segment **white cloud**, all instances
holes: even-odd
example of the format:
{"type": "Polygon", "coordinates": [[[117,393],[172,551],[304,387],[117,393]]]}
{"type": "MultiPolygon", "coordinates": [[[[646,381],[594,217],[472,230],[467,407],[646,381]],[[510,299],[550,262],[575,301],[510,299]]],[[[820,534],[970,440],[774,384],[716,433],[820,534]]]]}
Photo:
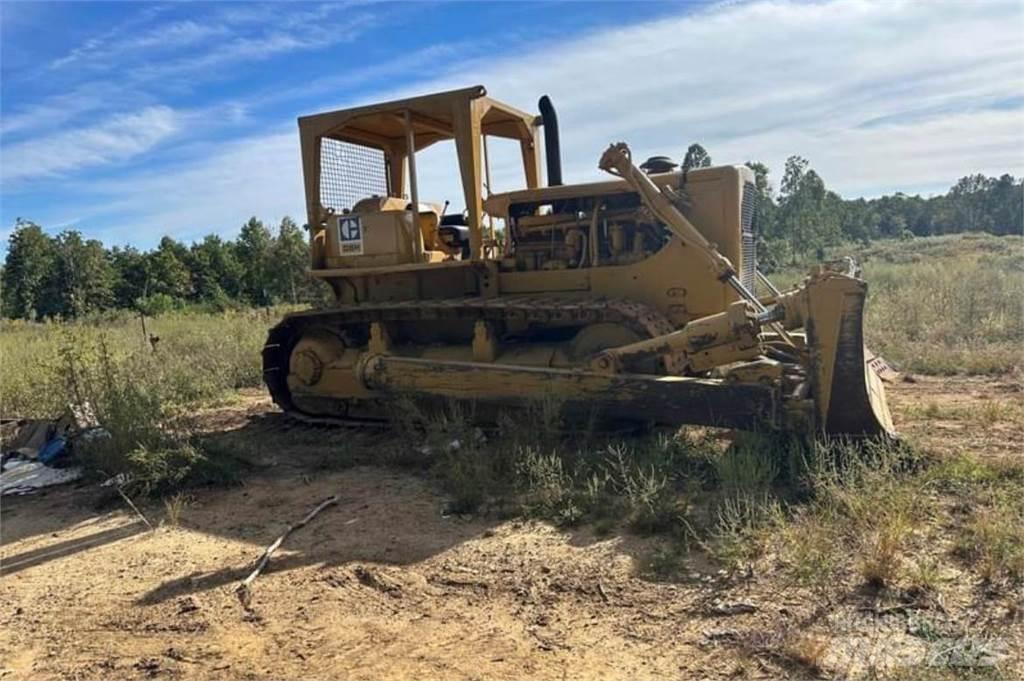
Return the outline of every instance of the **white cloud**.
{"type": "MultiPolygon", "coordinates": [[[[843,0],[811,4],[764,0],[596,32],[575,40],[526,46],[503,59],[454,63],[440,76],[359,98],[365,101],[484,83],[492,95],[530,111],[540,94],[550,94],[559,110],[566,181],[584,181],[601,177],[595,163],[609,141],[627,140],[638,159],[655,153],[681,157],[688,143],[700,140],[718,163],[767,162],[779,179],[785,157],[795,153],[807,157],[831,187],[848,196],[906,190],[940,191],[968,172],[1024,174],[1024,136],[1019,99],[1024,89],[1024,50],[1018,37],[1024,11],[1016,1],[982,3],[843,0]]],[[[303,204],[297,134],[290,120],[288,128],[219,147],[193,164],[97,188],[101,194],[123,208],[137,234],[196,234],[211,230],[230,233],[251,213],[271,218],[301,210],[303,204]]],[[[421,174],[437,173],[422,183],[424,198],[452,199],[454,209],[461,201],[453,167],[440,165],[445,153],[427,153],[419,165],[421,174]]],[[[507,162],[495,169],[495,185],[512,187],[507,162]]]]}
{"type": "Polygon", "coordinates": [[[61,69],[68,66],[92,59],[107,53],[115,53],[121,51],[122,36],[132,35],[142,27],[169,8],[165,5],[149,5],[141,11],[131,15],[125,20],[86,40],[63,55],[51,61],[48,66],[52,70],[61,69]]]}
{"type": "Polygon", "coordinates": [[[137,85],[149,83],[159,85],[161,80],[177,76],[191,76],[190,84],[194,85],[197,77],[218,78],[223,67],[245,61],[256,61],[292,51],[318,49],[329,45],[353,40],[373,22],[374,16],[368,12],[346,15],[344,32],[326,25],[325,20],[344,9],[345,5],[328,3],[303,10],[299,4],[228,8],[214,12],[200,19],[166,21],[140,30],[137,26],[150,20],[154,14],[144,12],[84,42],[48,64],[51,70],[65,70],[71,67],[96,73],[119,72],[119,83],[137,85]],[[127,61],[132,61],[131,69],[124,69],[127,61]]]}
{"type": "Polygon", "coordinates": [[[1018,38],[1024,11],[1018,3],[934,3],[842,1],[816,4],[768,2],[728,6],[714,11],[602,32],[552,48],[543,48],[491,65],[481,64],[414,89],[430,90],[483,82],[493,95],[529,108],[541,93],[550,93],[559,111],[567,181],[599,177],[595,162],[607,143],[622,139],[631,143],[637,157],[660,153],[680,157],[691,140],[705,143],[717,162],[736,163],[759,158],[780,173],[786,155],[797,153],[809,158],[830,184],[845,194],[876,193],[909,186],[946,186],[966,172],[1024,171],[1024,131],[1019,110],[994,113],[987,107],[1024,92],[1024,51],[1018,38]],[[891,121],[870,131],[860,128],[865,122],[891,116],[891,121]]]}
{"type": "Polygon", "coordinates": [[[200,23],[190,20],[172,22],[157,27],[132,38],[125,40],[120,46],[122,51],[162,49],[176,49],[228,34],[229,30],[226,26],[213,23],[200,23]]]}
{"type": "Polygon", "coordinates": [[[258,35],[235,36],[227,40],[220,41],[208,50],[170,60],[140,64],[132,74],[132,80],[139,82],[152,82],[175,77],[188,76],[192,85],[196,76],[207,78],[222,77],[224,68],[242,62],[256,62],[291,52],[321,49],[339,43],[352,41],[375,22],[374,15],[360,14],[347,18],[344,31],[313,24],[304,25],[289,21],[282,22],[286,30],[274,30],[258,35]]]}
{"type": "Polygon", "coordinates": [[[105,220],[104,240],[149,245],[166,233],[181,239],[193,239],[214,231],[232,237],[251,214],[275,221],[288,214],[303,222],[302,208],[304,204],[297,134],[290,130],[218,145],[212,149],[205,162],[132,176],[128,181],[114,180],[87,183],[89,191],[96,193],[100,200],[91,210],[95,213],[112,213],[129,217],[119,221],[105,220]]]}
{"type": "Polygon", "coordinates": [[[15,183],[32,178],[56,175],[87,167],[129,159],[149,150],[178,130],[178,116],[169,107],[157,106],[143,109],[134,113],[122,114],[88,128],[64,131],[3,147],[2,174],[4,183],[15,183]]]}

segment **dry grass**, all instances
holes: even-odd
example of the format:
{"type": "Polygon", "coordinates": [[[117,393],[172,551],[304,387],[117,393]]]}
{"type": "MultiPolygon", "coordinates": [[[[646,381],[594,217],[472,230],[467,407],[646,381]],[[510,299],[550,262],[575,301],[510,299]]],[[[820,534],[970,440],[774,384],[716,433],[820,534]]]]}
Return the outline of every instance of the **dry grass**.
{"type": "Polygon", "coordinates": [[[987,495],[988,499],[979,499],[979,504],[971,510],[969,516],[960,529],[956,541],[956,553],[973,567],[986,582],[994,582],[1003,579],[1018,583],[1024,581],[1024,505],[1019,488],[998,490],[987,495]]]}
{"type": "Polygon", "coordinates": [[[823,673],[825,656],[829,648],[829,641],[824,637],[807,633],[796,633],[787,640],[782,648],[783,656],[794,665],[817,677],[823,673]]]}
{"type": "Polygon", "coordinates": [[[173,313],[146,320],[147,332],[159,338],[154,350],[143,335],[139,319],[122,313],[75,323],[35,323],[8,320],[0,321],[0,414],[44,418],[59,415],[68,404],[66,376],[62,371],[61,352],[72,351],[95,355],[95,348],[102,341],[114,366],[130,368],[133,380],[145,393],[178,410],[228,397],[238,388],[259,385],[261,381],[260,353],[268,328],[277,321],[283,311],[259,311],[217,314],[173,313]]]}
{"type": "Polygon", "coordinates": [[[179,526],[184,512],[191,502],[191,497],[183,492],[178,492],[169,497],[164,499],[163,503],[165,511],[165,515],[167,524],[175,527],[179,526]]]}
{"type": "MultiPolygon", "coordinates": [[[[928,374],[983,374],[1002,373],[1024,366],[1024,290],[1024,238],[1017,236],[998,237],[984,234],[966,234],[949,236],[875,242],[867,247],[841,247],[829,256],[852,255],[862,263],[869,290],[865,327],[867,344],[903,370],[928,374]]],[[[789,285],[800,280],[807,268],[796,268],[772,276],[778,283],[789,285]]]]}
{"type": "Polygon", "coordinates": [[[948,420],[959,421],[982,427],[1005,423],[1011,424],[1024,422],[1024,404],[990,399],[967,405],[949,405],[941,406],[934,402],[923,405],[907,405],[904,409],[904,414],[908,417],[918,419],[948,420]]]}

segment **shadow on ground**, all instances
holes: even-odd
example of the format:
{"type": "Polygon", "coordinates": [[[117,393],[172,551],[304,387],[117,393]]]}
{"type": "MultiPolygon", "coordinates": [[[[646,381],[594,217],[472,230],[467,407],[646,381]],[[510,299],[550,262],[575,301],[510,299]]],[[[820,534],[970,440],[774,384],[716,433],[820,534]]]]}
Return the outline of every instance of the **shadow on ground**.
{"type": "MultiPolygon", "coordinates": [[[[274,412],[260,412],[217,425],[225,429],[210,435],[215,450],[244,460],[248,473],[236,487],[191,489],[181,511],[177,529],[223,538],[239,550],[222,558],[223,567],[213,570],[195,570],[172,577],[137,598],[136,603],[150,605],[223,586],[242,579],[268,544],[328,496],[338,495],[340,500],[303,529],[290,536],[264,573],[285,572],[309,565],[340,566],[355,563],[406,565],[423,561],[468,540],[490,534],[505,521],[493,516],[447,514],[445,496],[419,466],[396,464],[396,453],[388,448],[395,438],[385,432],[305,426],[274,412]]],[[[13,556],[5,549],[0,577],[143,534],[148,529],[130,509],[102,512],[95,510],[100,493],[94,486],[82,485],[75,488],[54,489],[41,496],[3,500],[3,536],[5,547],[17,544],[13,556]]],[[[168,523],[168,509],[159,501],[136,502],[153,525],[168,523]]],[[[616,542],[626,554],[637,557],[649,549],[651,541],[627,535],[616,542]]],[[[562,533],[574,547],[604,540],[586,527],[562,533]]]]}

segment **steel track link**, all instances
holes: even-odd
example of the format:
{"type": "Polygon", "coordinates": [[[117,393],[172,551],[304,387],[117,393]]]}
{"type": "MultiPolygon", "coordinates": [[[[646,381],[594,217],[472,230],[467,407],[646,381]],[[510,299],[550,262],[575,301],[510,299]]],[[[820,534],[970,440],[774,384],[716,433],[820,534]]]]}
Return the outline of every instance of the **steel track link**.
{"type": "MultiPolygon", "coordinates": [[[[305,413],[294,404],[287,381],[291,349],[306,328],[316,325],[343,326],[383,321],[439,321],[452,320],[525,321],[563,325],[610,323],[623,324],[643,337],[655,337],[677,329],[663,314],[651,307],[628,300],[600,298],[561,299],[541,296],[509,296],[497,298],[473,298],[458,300],[422,300],[344,305],[290,314],[270,330],[262,353],[264,380],[274,402],[289,416],[308,424],[348,427],[380,427],[386,424],[386,418],[344,418],[305,413]]],[[[676,365],[673,357],[666,357],[666,363],[672,370],[676,365]]]]}

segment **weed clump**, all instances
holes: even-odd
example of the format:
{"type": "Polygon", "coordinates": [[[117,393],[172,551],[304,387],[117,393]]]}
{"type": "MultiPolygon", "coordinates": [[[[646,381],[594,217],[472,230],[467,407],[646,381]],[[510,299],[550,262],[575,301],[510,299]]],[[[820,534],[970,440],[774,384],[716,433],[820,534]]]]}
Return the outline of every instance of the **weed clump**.
{"type": "Polygon", "coordinates": [[[229,481],[234,479],[235,471],[231,463],[207,458],[198,439],[192,436],[187,424],[164,400],[159,392],[152,391],[136,377],[147,370],[147,358],[136,352],[115,353],[105,335],[84,339],[68,329],[59,348],[55,375],[59,378],[67,406],[92,426],[75,444],[75,456],[93,478],[113,479],[122,490],[137,494],[165,494],[191,484],[229,481]]]}

